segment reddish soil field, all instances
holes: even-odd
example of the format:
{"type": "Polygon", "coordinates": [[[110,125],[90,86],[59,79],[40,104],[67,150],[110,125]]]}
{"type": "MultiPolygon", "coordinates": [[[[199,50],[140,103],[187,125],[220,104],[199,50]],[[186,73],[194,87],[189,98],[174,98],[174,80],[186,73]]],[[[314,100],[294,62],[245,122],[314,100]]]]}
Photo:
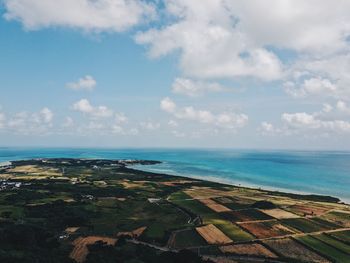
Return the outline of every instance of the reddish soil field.
{"type": "Polygon", "coordinates": [[[248,244],[241,244],[233,245],[223,246],[219,248],[223,253],[233,254],[240,255],[254,256],[272,258],[277,258],[277,256],[263,245],[255,243],[252,243],[248,244]]]}
{"type": "Polygon", "coordinates": [[[240,226],[258,238],[265,238],[282,236],[290,234],[294,234],[295,232],[287,227],[276,221],[270,221],[268,222],[263,222],[245,223],[241,223],[240,226]]]}

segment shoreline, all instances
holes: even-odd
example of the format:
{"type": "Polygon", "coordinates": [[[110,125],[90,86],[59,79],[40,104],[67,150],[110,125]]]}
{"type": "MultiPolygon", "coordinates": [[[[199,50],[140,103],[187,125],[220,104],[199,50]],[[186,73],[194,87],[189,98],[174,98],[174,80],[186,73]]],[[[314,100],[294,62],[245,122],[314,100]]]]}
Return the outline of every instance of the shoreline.
{"type": "Polygon", "coordinates": [[[350,204],[350,200],[331,195],[305,192],[275,187],[263,186],[256,185],[252,184],[242,183],[233,182],[233,181],[213,176],[202,178],[204,177],[193,175],[174,174],[166,172],[160,172],[154,171],[147,169],[142,169],[142,167],[145,167],[163,163],[162,161],[139,159],[119,159],[97,158],[64,158],[32,158],[17,160],[6,161],[6,163],[11,165],[17,163],[24,162],[32,160],[53,160],[57,159],[68,160],[84,160],[95,161],[116,162],[123,165],[127,168],[136,171],[141,172],[145,172],[155,174],[161,174],[176,177],[184,178],[188,179],[192,179],[224,185],[238,187],[236,188],[249,189],[263,191],[271,193],[294,196],[299,196],[307,198],[313,198],[311,197],[322,199],[323,197],[325,202],[331,202],[349,205],[350,204]]]}
{"type": "Polygon", "coordinates": [[[316,193],[306,192],[282,188],[266,186],[261,186],[252,184],[242,183],[236,183],[230,180],[225,179],[213,176],[203,178],[203,177],[195,175],[185,175],[173,173],[161,172],[154,171],[146,169],[141,169],[139,168],[146,166],[141,164],[135,164],[137,165],[127,166],[127,168],[132,169],[138,171],[151,173],[155,174],[159,174],[178,177],[180,178],[193,179],[225,185],[232,186],[239,188],[256,190],[263,191],[270,193],[277,193],[289,195],[303,196],[306,197],[311,196],[329,198],[336,199],[340,200],[336,203],[350,205],[350,198],[349,200],[336,196],[316,193]],[[136,168],[133,166],[137,166],[136,168]]]}

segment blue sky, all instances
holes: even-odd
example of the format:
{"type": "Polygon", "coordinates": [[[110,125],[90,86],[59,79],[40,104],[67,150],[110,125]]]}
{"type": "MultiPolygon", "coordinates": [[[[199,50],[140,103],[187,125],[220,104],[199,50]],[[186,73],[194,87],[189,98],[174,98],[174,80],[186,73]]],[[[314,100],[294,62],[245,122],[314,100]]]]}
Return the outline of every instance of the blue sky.
{"type": "Polygon", "coordinates": [[[259,1],[193,0],[148,1],[132,0],[73,0],[0,0],[0,146],[80,146],[113,147],[214,147],[323,149],[346,150],[350,149],[350,43],[350,3],[341,0],[336,8],[330,1],[268,0],[263,4],[259,1]],[[273,10],[259,11],[264,6],[274,6],[273,10]]]}

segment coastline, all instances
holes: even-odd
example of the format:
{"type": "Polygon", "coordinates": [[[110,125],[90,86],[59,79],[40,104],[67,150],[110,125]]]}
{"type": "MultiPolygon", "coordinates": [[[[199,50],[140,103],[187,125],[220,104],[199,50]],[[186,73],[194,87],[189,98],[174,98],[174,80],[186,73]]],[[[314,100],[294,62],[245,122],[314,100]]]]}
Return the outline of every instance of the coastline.
{"type": "Polygon", "coordinates": [[[217,183],[223,185],[233,186],[239,188],[245,189],[249,189],[263,191],[270,193],[277,193],[290,195],[303,196],[305,197],[310,196],[321,197],[333,199],[338,199],[338,203],[350,205],[350,199],[348,200],[337,196],[307,192],[299,191],[285,188],[266,186],[261,186],[253,184],[250,184],[243,182],[238,183],[231,180],[226,179],[213,176],[204,178],[200,176],[196,175],[186,175],[174,173],[162,172],[154,171],[151,169],[141,169],[150,165],[135,164],[131,166],[127,166],[127,168],[137,171],[153,173],[154,174],[159,174],[178,177],[188,179],[194,179],[208,182],[217,183]]]}
{"type": "Polygon", "coordinates": [[[101,160],[109,162],[111,161],[115,161],[123,163],[128,168],[136,171],[147,172],[154,174],[159,174],[183,178],[192,179],[224,185],[232,186],[244,189],[249,189],[263,191],[270,193],[276,193],[288,195],[292,195],[308,197],[318,197],[328,199],[338,200],[337,203],[350,204],[350,199],[342,198],[338,196],[334,195],[330,195],[311,192],[299,191],[292,189],[262,185],[255,184],[251,184],[244,182],[236,181],[225,178],[218,177],[212,176],[202,176],[198,175],[184,174],[172,173],[172,170],[166,171],[157,171],[150,169],[145,168],[150,167],[154,165],[160,164],[165,162],[160,161],[140,159],[120,159],[98,158],[71,158],[60,157],[56,158],[25,158],[21,160],[13,160],[0,163],[8,165],[12,163],[20,162],[24,161],[44,159],[65,159],[86,160],[97,161],[101,160]]]}

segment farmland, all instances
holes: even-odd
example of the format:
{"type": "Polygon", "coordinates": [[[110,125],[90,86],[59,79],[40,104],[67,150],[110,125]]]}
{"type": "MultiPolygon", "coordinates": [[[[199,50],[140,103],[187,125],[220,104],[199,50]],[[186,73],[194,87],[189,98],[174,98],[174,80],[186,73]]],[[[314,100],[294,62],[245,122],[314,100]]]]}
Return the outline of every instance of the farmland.
{"type": "Polygon", "coordinates": [[[350,255],[343,252],[337,248],[334,247],[322,241],[311,236],[302,236],[304,237],[299,237],[297,240],[302,243],[320,253],[327,257],[333,261],[339,262],[342,263],[349,263],[350,261],[350,255]]]}
{"type": "Polygon", "coordinates": [[[152,161],[60,159],[39,159],[14,162],[0,174],[3,185],[0,192],[0,262],[51,262],[55,263],[94,262],[212,262],[229,260],[237,262],[255,262],[268,259],[278,262],[294,260],[302,262],[349,262],[350,244],[350,209],[348,205],[340,203],[336,198],[312,195],[300,195],[247,188],[161,174],[156,174],[132,169],[133,164],[151,165],[158,162],[152,161]]]}

